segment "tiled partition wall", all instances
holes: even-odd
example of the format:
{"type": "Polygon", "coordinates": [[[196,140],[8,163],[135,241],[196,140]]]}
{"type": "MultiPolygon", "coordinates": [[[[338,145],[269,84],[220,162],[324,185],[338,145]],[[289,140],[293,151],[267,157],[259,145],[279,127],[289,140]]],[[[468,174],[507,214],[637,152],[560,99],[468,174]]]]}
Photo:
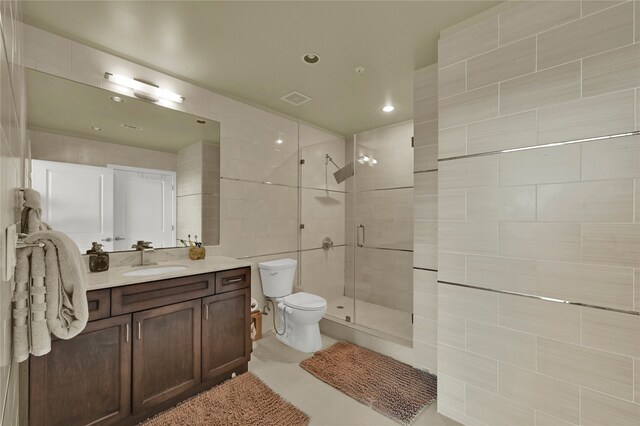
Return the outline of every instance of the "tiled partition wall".
{"type": "MultiPolygon", "coordinates": [[[[24,173],[23,160],[26,149],[26,104],[25,100],[24,71],[20,65],[21,61],[23,42],[22,35],[18,21],[20,13],[20,4],[16,1],[1,1],[0,6],[0,133],[0,229],[2,233],[0,240],[0,258],[4,259],[7,250],[15,250],[6,246],[4,235],[5,228],[19,220],[17,189],[22,186],[24,173]]],[[[7,282],[4,278],[4,262],[0,262],[0,322],[1,326],[0,361],[0,424],[9,426],[18,424],[19,399],[18,394],[18,367],[12,360],[12,282],[7,282]]]]}
{"type": "MultiPolygon", "coordinates": [[[[221,125],[221,167],[220,246],[207,246],[208,255],[224,255],[251,259],[254,263],[252,279],[252,294],[260,303],[264,304],[257,262],[287,257],[299,259],[299,174],[298,155],[299,144],[304,147],[318,141],[336,140],[336,136],[326,131],[309,132],[311,128],[292,120],[226,97],[132,62],[28,25],[24,24],[25,40],[25,63],[27,67],[83,83],[116,91],[121,90],[103,79],[106,71],[143,78],[181,94],[187,99],[183,104],[170,106],[188,113],[219,121],[221,125]]],[[[157,251],[158,260],[187,257],[184,249],[157,251]]],[[[112,263],[135,262],[139,257],[125,254],[112,256],[112,263]]],[[[267,318],[262,322],[265,329],[271,329],[271,319],[267,318]]],[[[338,263],[336,277],[341,278],[342,262],[338,263]]],[[[315,270],[314,275],[327,272],[315,270]]],[[[338,231],[336,239],[342,234],[338,231]]]]}
{"type": "Polygon", "coordinates": [[[640,136],[627,137],[520,150],[550,143],[630,132],[640,127],[640,2],[567,2],[526,2],[503,5],[467,23],[443,32],[439,43],[439,106],[438,343],[439,411],[468,425],[640,425],[640,147],[640,136]],[[553,302],[543,298],[577,302],[583,305],[553,302]]]}
{"type": "Polygon", "coordinates": [[[413,340],[414,365],[436,372],[437,366],[437,234],[438,122],[438,71],[437,64],[416,71],[414,78],[414,214],[413,231],[414,235],[413,278],[413,311],[414,315],[413,340]]]}

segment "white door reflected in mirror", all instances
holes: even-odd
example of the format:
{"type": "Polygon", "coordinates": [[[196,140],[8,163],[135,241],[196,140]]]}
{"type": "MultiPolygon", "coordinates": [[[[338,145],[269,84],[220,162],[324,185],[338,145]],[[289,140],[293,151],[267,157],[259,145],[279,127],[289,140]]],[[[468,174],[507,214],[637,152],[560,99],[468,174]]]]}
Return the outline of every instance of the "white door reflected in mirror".
{"type": "Polygon", "coordinates": [[[105,251],[113,251],[113,170],[109,168],[36,160],[32,160],[32,187],[41,193],[42,220],[51,226],[54,230],[59,230],[66,233],[78,246],[83,253],[91,247],[91,242],[96,241],[103,244],[105,251]]]}
{"type": "Polygon", "coordinates": [[[138,241],[149,241],[153,243],[154,248],[174,247],[176,240],[176,197],[175,188],[176,172],[116,166],[110,166],[114,172],[114,251],[128,250],[138,241]]]}
{"type": "Polygon", "coordinates": [[[130,250],[137,240],[152,241],[156,248],[176,246],[176,217],[175,172],[116,166],[98,167],[48,161],[32,160],[32,185],[41,195],[43,218],[52,228],[66,233],[74,240],[83,253],[90,248],[92,241],[100,242],[106,251],[130,250]]]}

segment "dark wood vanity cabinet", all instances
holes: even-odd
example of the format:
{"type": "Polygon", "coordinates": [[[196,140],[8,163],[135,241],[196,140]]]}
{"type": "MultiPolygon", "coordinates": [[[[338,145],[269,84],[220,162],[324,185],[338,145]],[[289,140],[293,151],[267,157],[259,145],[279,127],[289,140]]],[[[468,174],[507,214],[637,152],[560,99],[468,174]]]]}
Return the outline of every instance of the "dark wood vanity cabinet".
{"type": "Polygon", "coordinates": [[[204,380],[217,377],[226,370],[237,367],[248,362],[251,351],[251,340],[245,338],[246,330],[250,330],[250,288],[238,290],[209,297],[202,300],[203,315],[202,330],[202,375],[204,380]]]}
{"type": "MultiPolygon", "coordinates": [[[[201,300],[194,300],[143,311],[133,315],[134,336],[133,341],[133,412],[139,412],[172,398],[199,384],[201,380],[201,318],[201,300]]],[[[223,323],[225,318],[218,318],[223,323]]]]}
{"type": "Polygon", "coordinates": [[[31,356],[29,367],[29,422],[30,426],[51,425],[125,425],[134,424],[230,377],[234,373],[246,372],[251,350],[250,327],[250,267],[233,270],[132,285],[88,292],[90,322],[81,334],[70,340],[54,340],[50,354],[39,357],[31,356]]]}
{"type": "Polygon", "coordinates": [[[110,425],[129,417],[131,410],[131,315],[124,315],[90,322],[81,334],[70,340],[53,340],[50,354],[39,357],[31,356],[30,361],[29,412],[29,424],[34,425],[110,425]]]}

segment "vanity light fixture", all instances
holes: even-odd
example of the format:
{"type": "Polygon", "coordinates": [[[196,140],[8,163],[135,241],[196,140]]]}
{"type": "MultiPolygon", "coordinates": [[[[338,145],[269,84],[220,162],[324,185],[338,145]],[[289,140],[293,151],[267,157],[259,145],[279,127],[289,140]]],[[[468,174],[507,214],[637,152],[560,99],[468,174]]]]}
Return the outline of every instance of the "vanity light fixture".
{"type": "Polygon", "coordinates": [[[388,104],[389,105],[385,105],[382,109],[383,112],[391,112],[395,110],[395,106],[388,104]]]}
{"type": "Polygon", "coordinates": [[[277,142],[275,143],[279,145],[284,143],[283,142],[282,138],[278,138],[276,141],[277,142]]]}
{"type": "Polygon", "coordinates": [[[122,97],[116,96],[111,96],[110,99],[115,102],[118,103],[124,103],[125,101],[122,97]]]}
{"type": "Polygon", "coordinates": [[[166,100],[181,104],[186,99],[179,94],[160,88],[159,86],[140,80],[106,72],[105,71],[104,78],[113,83],[133,90],[133,93],[136,97],[154,102],[158,102],[161,100],[166,100]]]}

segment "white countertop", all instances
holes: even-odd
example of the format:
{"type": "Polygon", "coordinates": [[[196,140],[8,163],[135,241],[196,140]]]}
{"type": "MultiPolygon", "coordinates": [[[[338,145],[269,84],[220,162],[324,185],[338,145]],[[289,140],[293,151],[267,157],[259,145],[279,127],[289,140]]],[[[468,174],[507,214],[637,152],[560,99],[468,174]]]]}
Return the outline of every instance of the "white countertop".
{"type": "Polygon", "coordinates": [[[189,259],[161,262],[155,265],[143,266],[131,266],[111,267],[108,271],[95,273],[87,271],[88,281],[87,291],[109,288],[127,285],[180,277],[227,270],[251,266],[251,262],[245,261],[223,256],[211,256],[201,260],[197,260],[193,261],[189,259]],[[188,268],[181,270],[172,272],[153,275],[141,276],[125,276],[122,274],[138,269],[142,269],[167,266],[185,266],[188,268]]]}

